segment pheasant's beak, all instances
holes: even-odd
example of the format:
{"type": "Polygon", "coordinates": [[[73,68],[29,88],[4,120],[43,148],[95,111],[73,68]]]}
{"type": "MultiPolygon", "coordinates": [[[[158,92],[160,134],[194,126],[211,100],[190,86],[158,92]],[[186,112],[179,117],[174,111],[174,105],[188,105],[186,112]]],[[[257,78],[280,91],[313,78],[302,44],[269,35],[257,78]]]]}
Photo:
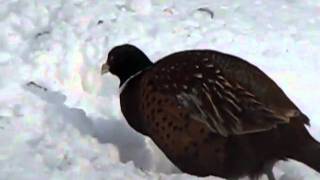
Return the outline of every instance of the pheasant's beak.
{"type": "Polygon", "coordinates": [[[101,75],[102,75],[109,72],[109,65],[106,63],[102,65],[101,71],[101,75]]]}

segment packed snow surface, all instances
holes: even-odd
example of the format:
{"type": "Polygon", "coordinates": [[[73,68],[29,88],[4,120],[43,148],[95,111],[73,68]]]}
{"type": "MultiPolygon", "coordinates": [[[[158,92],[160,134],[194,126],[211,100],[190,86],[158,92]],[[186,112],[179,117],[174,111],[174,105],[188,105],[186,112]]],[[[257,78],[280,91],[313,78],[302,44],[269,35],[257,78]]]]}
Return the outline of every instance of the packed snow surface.
{"type": "MultiPolygon", "coordinates": [[[[258,66],[276,81],[288,95],[311,120],[310,132],[320,141],[320,85],[319,81],[320,73],[319,47],[320,41],[320,2],[316,0],[292,1],[285,0],[269,1],[254,0],[224,1],[200,0],[195,1],[173,0],[106,0],[102,1],[88,0],[2,0],[0,11],[0,154],[0,180],[81,179],[106,179],[110,180],[131,179],[162,179],[177,180],[198,178],[179,172],[154,145],[151,140],[133,131],[127,124],[120,110],[118,95],[118,79],[110,75],[100,77],[100,67],[105,62],[108,51],[113,47],[125,43],[136,44],[154,61],[166,55],[179,50],[200,48],[213,49],[239,56],[258,66]]],[[[320,178],[318,174],[306,166],[296,162],[278,162],[274,171],[280,180],[299,179],[311,180],[320,178]]],[[[213,177],[208,177],[204,179],[220,179],[213,177]]]]}

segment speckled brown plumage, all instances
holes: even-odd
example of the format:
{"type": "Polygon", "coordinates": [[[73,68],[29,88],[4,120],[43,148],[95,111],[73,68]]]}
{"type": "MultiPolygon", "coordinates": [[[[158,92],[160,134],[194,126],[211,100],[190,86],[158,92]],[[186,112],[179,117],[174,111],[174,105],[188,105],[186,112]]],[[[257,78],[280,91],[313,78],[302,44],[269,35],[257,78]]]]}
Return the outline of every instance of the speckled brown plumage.
{"type": "Polygon", "coordinates": [[[120,95],[120,99],[122,111],[131,127],[141,133],[150,137],[176,166],[184,172],[200,176],[214,175],[226,178],[237,178],[248,175],[252,178],[257,178],[263,173],[267,174],[270,180],[274,179],[271,169],[276,161],[288,158],[293,158],[305,163],[319,172],[320,168],[320,145],[310,135],[304,125],[309,123],[308,118],[296,107],[279,87],[265,74],[255,66],[237,57],[210,50],[198,50],[178,52],[163,58],[154,64],[139,50],[135,47],[130,45],[123,45],[113,49],[109,54],[107,63],[103,67],[103,72],[108,65],[110,72],[118,76],[123,90],[120,95]]]}

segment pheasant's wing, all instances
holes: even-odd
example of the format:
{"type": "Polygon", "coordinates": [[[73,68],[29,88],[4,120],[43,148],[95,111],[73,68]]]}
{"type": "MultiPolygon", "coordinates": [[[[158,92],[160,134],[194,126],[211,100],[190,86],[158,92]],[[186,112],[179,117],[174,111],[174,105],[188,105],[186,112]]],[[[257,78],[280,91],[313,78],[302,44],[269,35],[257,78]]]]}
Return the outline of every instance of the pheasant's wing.
{"type": "Polygon", "coordinates": [[[291,118],[284,115],[279,114],[271,109],[268,108],[256,98],[254,94],[241,87],[239,84],[233,85],[225,79],[224,79],[222,75],[217,75],[215,79],[212,83],[194,82],[194,86],[188,91],[179,93],[176,96],[178,104],[183,106],[184,108],[188,109],[189,115],[192,119],[205,123],[211,130],[224,136],[235,134],[245,134],[269,130],[276,127],[279,124],[288,123],[291,118]]]}
{"type": "MultiPolygon", "coordinates": [[[[284,124],[289,122],[291,118],[300,114],[300,111],[292,105],[284,109],[278,108],[276,103],[268,103],[268,100],[264,99],[262,91],[257,94],[253,93],[254,88],[249,87],[250,74],[241,81],[237,78],[232,78],[229,71],[230,67],[225,66],[226,70],[214,63],[218,61],[206,58],[200,59],[193,59],[183,53],[183,55],[174,55],[157,64],[157,68],[150,70],[147,80],[149,84],[154,86],[152,90],[168,98],[174,98],[175,108],[182,108],[187,111],[188,119],[192,119],[204,123],[209,127],[211,131],[226,136],[237,134],[244,134],[265,131],[275,128],[279,124],[284,124]],[[172,63],[167,63],[169,61],[172,63]]],[[[259,72],[258,76],[270,83],[272,80],[265,75],[259,72]]],[[[274,86],[277,94],[285,94],[276,86],[274,86]]],[[[291,102],[283,96],[281,100],[291,102]]],[[[251,84],[259,84],[259,82],[255,82],[251,84]]],[[[206,57],[209,53],[205,52],[206,57]]],[[[253,81],[259,81],[254,78],[253,81]]]]}

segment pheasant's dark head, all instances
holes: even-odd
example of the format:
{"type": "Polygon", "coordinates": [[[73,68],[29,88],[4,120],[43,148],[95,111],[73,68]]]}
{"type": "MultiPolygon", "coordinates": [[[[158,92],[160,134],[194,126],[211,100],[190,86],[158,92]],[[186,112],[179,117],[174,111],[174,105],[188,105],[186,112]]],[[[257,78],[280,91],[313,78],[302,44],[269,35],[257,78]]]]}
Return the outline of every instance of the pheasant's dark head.
{"type": "Polygon", "coordinates": [[[120,79],[120,85],[122,84],[129,78],[133,75],[142,70],[152,65],[153,64],[149,59],[141,50],[134,46],[129,44],[125,44],[123,45],[117,46],[112,49],[111,50],[108,55],[108,58],[105,64],[104,63],[101,69],[101,74],[105,73],[110,72],[115,75],[120,79]]]}

